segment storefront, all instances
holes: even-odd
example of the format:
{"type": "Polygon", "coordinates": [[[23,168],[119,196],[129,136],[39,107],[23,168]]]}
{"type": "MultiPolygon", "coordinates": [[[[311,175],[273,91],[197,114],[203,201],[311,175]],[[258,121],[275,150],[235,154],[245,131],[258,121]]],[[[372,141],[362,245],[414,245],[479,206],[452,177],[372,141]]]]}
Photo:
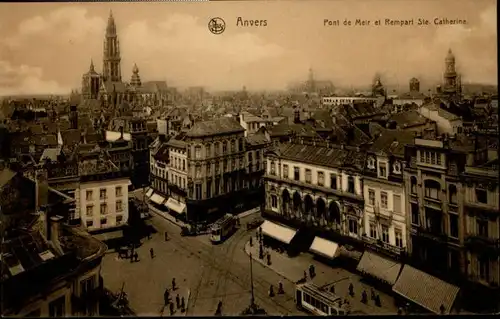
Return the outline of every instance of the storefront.
{"type": "Polygon", "coordinates": [[[331,260],[332,260],[339,256],[340,252],[338,244],[332,241],[316,236],[313,241],[309,249],[312,253],[326,259],[331,260]]]}
{"type": "Polygon", "coordinates": [[[164,206],[168,209],[171,214],[172,215],[184,221],[186,220],[185,216],[186,210],[186,204],[177,200],[172,197],[171,197],[165,202],[164,206]]]}
{"type": "Polygon", "coordinates": [[[272,222],[266,219],[263,224],[259,228],[264,236],[264,244],[272,246],[279,246],[287,249],[289,244],[291,243],[297,232],[297,230],[272,222]]]}

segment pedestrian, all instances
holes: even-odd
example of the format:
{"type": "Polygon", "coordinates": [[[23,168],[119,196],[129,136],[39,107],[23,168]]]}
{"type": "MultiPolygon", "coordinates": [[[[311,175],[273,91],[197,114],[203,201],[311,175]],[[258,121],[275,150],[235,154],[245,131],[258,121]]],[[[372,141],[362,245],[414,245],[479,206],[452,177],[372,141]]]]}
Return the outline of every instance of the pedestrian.
{"type": "Polygon", "coordinates": [[[130,262],[133,263],[134,261],[134,256],[131,250],[130,257],[130,262]]]}
{"type": "Polygon", "coordinates": [[[170,314],[172,317],[175,311],[174,308],[174,304],[172,303],[169,304],[170,310],[170,314]]]}
{"type": "Polygon", "coordinates": [[[280,280],[278,286],[278,294],[284,294],[284,291],[283,284],[280,280]]]}
{"type": "Polygon", "coordinates": [[[185,300],[183,296],[181,299],[181,312],[184,312],[185,310],[185,300]]]}
{"type": "Polygon", "coordinates": [[[253,247],[253,241],[251,236],[249,242],[250,247],[253,247]]]}
{"type": "Polygon", "coordinates": [[[168,234],[165,230],[164,235],[164,240],[167,241],[168,241],[168,234]]]}
{"type": "Polygon", "coordinates": [[[216,316],[220,316],[222,313],[222,301],[219,301],[217,307],[215,314],[216,316]]]}
{"type": "Polygon", "coordinates": [[[138,262],[138,253],[136,252],[135,251],[134,256],[135,262],[138,262]]]}
{"type": "Polygon", "coordinates": [[[371,287],[371,300],[375,300],[376,296],[375,291],[373,287],[371,287]]]}
{"type": "Polygon", "coordinates": [[[176,307],[179,308],[180,308],[180,297],[178,293],[176,296],[176,307]]]}
{"type": "Polygon", "coordinates": [[[154,252],[153,248],[150,248],[150,254],[152,260],[154,257],[154,252]]]}
{"type": "Polygon", "coordinates": [[[375,302],[376,306],[381,307],[381,304],[380,295],[377,294],[376,297],[375,302]]]}
{"type": "Polygon", "coordinates": [[[367,303],[367,299],[368,297],[366,291],[367,290],[363,290],[362,295],[361,302],[366,304],[367,303]]]}
{"type": "Polygon", "coordinates": [[[442,303],[439,309],[440,309],[440,314],[443,315],[445,314],[445,308],[443,304],[442,303]]]}
{"type": "Polygon", "coordinates": [[[311,265],[309,267],[309,273],[311,280],[314,276],[314,267],[315,266],[311,265]]]}
{"type": "Polygon", "coordinates": [[[267,254],[267,265],[271,265],[271,255],[269,254],[267,254]]]}
{"type": "Polygon", "coordinates": [[[398,307],[397,315],[398,313],[398,315],[402,315],[403,314],[403,310],[402,307],[398,307]]]}
{"type": "Polygon", "coordinates": [[[270,285],[269,292],[269,297],[274,297],[275,294],[274,293],[273,285],[270,285]]]}
{"type": "Polygon", "coordinates": [[[349,295],[352,297],[354,297],[354,288],[352,283],[350,283],[349,286],[349,295]]]}
{"type": "Polygon", "coordinates": [[[175,290],[177,289],[176,284],[175,278],[173,278],[172,281],[172,290],[176,291],[175,290]]]}
{"type": "Polygon", "coordinates": [[[164,305],[166,306],[169,302],[169,296],[170,298],[169,293],[168,288],[167,288],[164,293],[164,305]]]}

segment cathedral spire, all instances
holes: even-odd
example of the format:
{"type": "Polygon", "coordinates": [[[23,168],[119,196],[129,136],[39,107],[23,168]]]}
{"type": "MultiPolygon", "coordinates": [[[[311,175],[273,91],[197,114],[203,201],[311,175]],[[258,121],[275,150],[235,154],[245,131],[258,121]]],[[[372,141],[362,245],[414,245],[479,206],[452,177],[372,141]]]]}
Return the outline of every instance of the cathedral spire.
{"type": "Polygon", "coordinates": [[[118,39],[115,21],[111,10],[110,12],[104,41],[103,60],[103,76],[105,81],[121,82],[121,60],[119,40],[118,39]]]}
{"type": "Polygon", "coordinates": [[[115,36],[116,34],[116,27],[112,11],[111,9],[110,12],[108,19],[108,22],[106,30],[106,36],[115,36]]]}
{"type": "Polygon", "coordinates": [[[90,65],[89,70],[91,73],[95,72],[94,63],[93,64],[93,59],[91,59],[91,61],[90,65]]]}
{"type": "Polygon", "coordinates": [[[136,87],[140,87],[141,85],[141,80],[139,74],[139,70],[136,64],[134,62],[134,66],[132,71],[133,73],[131,77],[131,81],[130,82],[131,86],[136,87]]]}

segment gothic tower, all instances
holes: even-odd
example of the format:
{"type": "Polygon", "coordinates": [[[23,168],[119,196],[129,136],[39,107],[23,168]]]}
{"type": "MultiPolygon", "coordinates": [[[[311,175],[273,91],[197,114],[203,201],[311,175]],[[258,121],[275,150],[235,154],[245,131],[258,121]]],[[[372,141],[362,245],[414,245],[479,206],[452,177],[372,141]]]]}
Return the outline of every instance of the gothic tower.
{"type": "Polygon", "coordinates": [[[316,82],[315,84],[314,76],[312,68],[309,68],[309,71],[307,85],[307,90],[310,94],[311,93],[315,92],[316,88],[315,87],[316,82]]]}
{"type": "Polygon", "coordinates": [[[97,99],[98,97],[101,79],[100,75],[95,71],[94,65],[92,59],[91,61],[89,71],[83,75],[82,80],[82,96],[83,100],[93,99],[97,99]]]}
{"type": "Polygon", "coordinates": [[[456,86],[457,74],[455,68],[455,57],[452,52],[450,48],[445,59],[445,71],[443,76],[444,80],[444,91],[447,93],[455,93],[456,91],[456,86]]]}
{"type": "Polygon", "coordinates": [[[134,87],[141,87],[142,84],[141,81],[139,74],[139,70],[136,64],[135,63],[132,72],[133,70],[133,73],[131,77],[130,85],[134,87]]]}
{"type": "Polygon", "coordinates": [[[420,90],[420,83],[418,79],[416,78],[412,78],[411,80],[410,78],[409,86],[410,92],[419,92],[420,90]]]}
{"type": "Polygon", "coordinates": [[[111,11],[108,20],[104,42],[103,63],[103,75],[104,81],[121,82],[121,65],[120,48],[114,18],[111,11]]]}

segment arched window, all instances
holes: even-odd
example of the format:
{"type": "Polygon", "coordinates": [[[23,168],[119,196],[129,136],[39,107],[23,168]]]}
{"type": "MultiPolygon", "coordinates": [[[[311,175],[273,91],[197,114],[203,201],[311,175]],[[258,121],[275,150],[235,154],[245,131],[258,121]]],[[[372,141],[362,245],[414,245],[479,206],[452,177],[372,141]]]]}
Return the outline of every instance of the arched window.
{"type": "Polygon", "coordinates": [[[236,151],[235,146],[236,142],[235,144],[235,140],[231,140],[231,152],[235,152],[236,151]]]}
{"type": "Polygon", "coordinates": [[[214,156],[218,156],[220,151],[220,142],[216,142],[214,145],[214,156]]]}
{"type": "Polygon", "coordinates": [[[348,192],[353,193],[354,195],[355,191],[355,184],[354,177],[350,176],[348,178],[348,192]]]}
{"type": "Polygon", "coordinates": [[[195,146],[195,159],[200,159],[201,157],[201,151],[202,149],[200,145],[196,145],[198,146],[195,146]]]}

